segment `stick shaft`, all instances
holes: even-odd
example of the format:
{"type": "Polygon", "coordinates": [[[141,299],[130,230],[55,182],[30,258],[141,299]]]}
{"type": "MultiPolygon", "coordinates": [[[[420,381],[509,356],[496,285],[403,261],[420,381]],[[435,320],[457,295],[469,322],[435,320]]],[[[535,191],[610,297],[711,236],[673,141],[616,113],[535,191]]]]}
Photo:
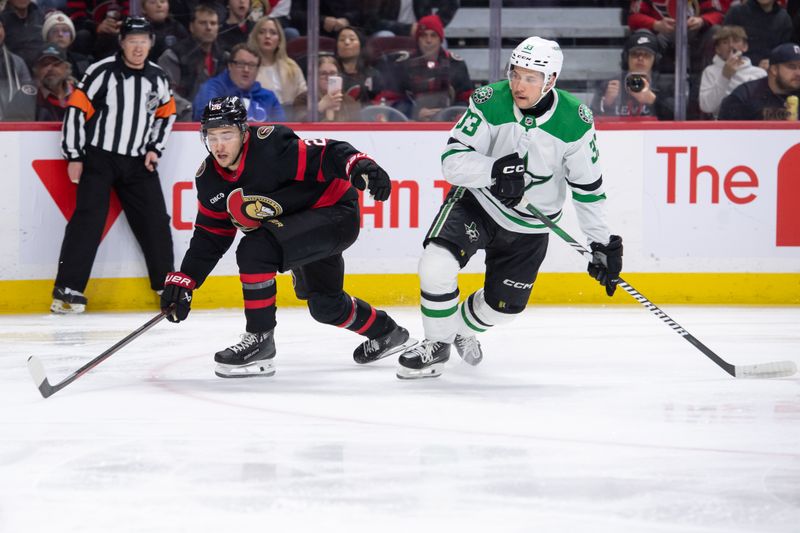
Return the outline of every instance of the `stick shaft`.
{"type": "MultiPolygon", "coordinates": [[[[736,370],[734,365],[725,361],[671,318],[662,310],[627,282],[620,278],[618,285],[639,303],[655,315],[730,375],[736,378],[736,370]]],[[[574,248],[579,253],[590,260],[592,256],[591,252],[587,249],[535,207],[529,204],[525,208],[539,219],[550,229],[574,248]]]]}
{"type": "MultiPolygon", "coordinates": [[[[50,385],[45,375],[41,383],[36,383],[40,391],[45,398],[64,388],[97,366],[105,360],[151,328],[162,320],[172,309],[163,310],[144,324],[96,357],[75,371],[59,383],[50,385]]],[[[37,375],[34,375],[34,379],[37,380],[37,375]]],[[[38,368],[42,368],[39,363],[38,368]]],[[[42,370],[38,371],[43,374],[42,370]]]]}

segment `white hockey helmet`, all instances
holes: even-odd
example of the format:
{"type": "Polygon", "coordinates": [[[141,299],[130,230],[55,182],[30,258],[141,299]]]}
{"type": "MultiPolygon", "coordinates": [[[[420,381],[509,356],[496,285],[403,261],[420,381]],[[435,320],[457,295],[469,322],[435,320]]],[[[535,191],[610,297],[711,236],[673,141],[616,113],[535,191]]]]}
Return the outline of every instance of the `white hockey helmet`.
{"type": "Polygon", "coordinates": [[[545,76],[545,84],[548,83],[553,75],[560,76],[563,63],[563,54],[559,45],[557,42],[534,36],[526,39],[513,50],[510,57],[507,73],[509,77],[514,66],[517,66],[535,71],[542,72],[545,76]]]}

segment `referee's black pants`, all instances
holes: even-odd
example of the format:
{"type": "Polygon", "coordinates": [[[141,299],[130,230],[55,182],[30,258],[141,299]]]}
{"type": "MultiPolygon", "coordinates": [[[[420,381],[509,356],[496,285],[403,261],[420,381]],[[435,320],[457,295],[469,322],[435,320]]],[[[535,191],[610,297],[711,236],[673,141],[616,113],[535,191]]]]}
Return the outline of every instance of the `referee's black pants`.
{"type": "Polygon", "coordinates": [[[166,274],[173,270],[174,254],[168,215],[158,173],[148,171],[144,165],[144,157],[128,157],[88,146],[81,177],[78,186],[75,212],[67,225],[61,249],[55,286],[66,287],[83,292],[89,279],[107,216],[112,188],[116,191],[133,233],[143,251],[152,290],[162,290],[166,274]]]}

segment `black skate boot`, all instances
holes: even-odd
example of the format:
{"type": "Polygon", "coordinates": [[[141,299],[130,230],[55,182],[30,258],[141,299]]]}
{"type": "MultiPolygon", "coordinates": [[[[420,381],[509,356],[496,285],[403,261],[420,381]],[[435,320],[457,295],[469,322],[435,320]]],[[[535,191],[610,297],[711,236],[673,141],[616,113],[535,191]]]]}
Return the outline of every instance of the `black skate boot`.
{"type": "Polygon", "coordinates": [[[444,367],[444,363],[449,360],[450,344],[442,342],[433,341],[426,339],[400,355],[399,360],[400,368],[399,366],[396,376],[401,379],[413,379],[437,377],[442,373],[444,367]]]}
{"type": "Polygon", "coordinates": [[[406,329],[395,324],[394,328],[388,332],[374,339],[367,340],[357,347],[353,355],[355,362],[362,364],[370,363],[404,350],[416,344],[415,340],[409,338],[409,333],[406,329]]]}
{"type": "Polygon", "coordinates": [[[469,336],[456,335],[454,342],[458,355],[468,364],[472,366],[477,366],[481,361],[483,356],[480,344],[475,335],[469,336]]]}
{"type": "Polygon", "coordinates": [[[276,354],[273,330],[257,333],[246,333],[242,335],[242,341],[226,349],[216,353],[214,358],[217,363],[215,373],[218,377],[227,378],[256,377],[254,376],[271,377],[275,372],[273,361],[276,354]]]}
{"type": "Polygon", "coordinates": [[[51,312],[57,314],[76,314],[83,313],[88,302],[83,293],[64,287],[54,287],[52,295],[53,299],[50,309],[51,312]]]}

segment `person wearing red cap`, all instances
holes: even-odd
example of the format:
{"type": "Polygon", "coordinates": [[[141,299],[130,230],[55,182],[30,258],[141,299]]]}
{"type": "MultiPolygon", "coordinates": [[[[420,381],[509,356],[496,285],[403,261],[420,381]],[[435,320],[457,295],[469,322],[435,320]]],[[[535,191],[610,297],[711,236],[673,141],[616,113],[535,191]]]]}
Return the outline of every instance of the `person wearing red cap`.
{"type": "Polygon", "coordinates": [[[444,26],[438,15],[428,15],[418,20],[416,31],[417,51],[406,59],[398,62],[394,83],[391,87],[390,97],[396,107],[414,119],[424,121],[432,120],[441,109],[456,104],[466,105],[473,90],[473,85],[465,62],[458,56],[445,50],[442,46],[445,37],[444,26]]]}

